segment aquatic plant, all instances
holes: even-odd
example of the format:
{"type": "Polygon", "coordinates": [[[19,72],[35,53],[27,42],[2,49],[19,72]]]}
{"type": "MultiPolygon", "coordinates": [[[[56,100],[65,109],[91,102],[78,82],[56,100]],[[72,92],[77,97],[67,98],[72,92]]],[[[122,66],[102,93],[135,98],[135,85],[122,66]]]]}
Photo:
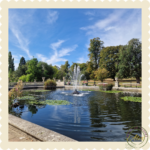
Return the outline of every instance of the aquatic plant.
{"type": "Polygon", "coordinates": [[[128,96],[124,96],[126,97],[121,97],[121,99],[123,99],[125,101],[140,102],[142,102],[142,101],[141,97],[136,97],[128,96]]]}
{"type": "Polygon", "coordinates": [[[21,97],[16,98],[19,100],[36,100],[34,96],[23,96],[21,97]]]}
{"type": "Polygon", "coordinates": [[[35,101],[27,101],[24,103],[31,105],[67,105],[71,104],[71,103],[65,100],[47,100],[43,101],[37,100],[33,100],[35,101]]]}
{"type": "Polygon", "coordinates": [[[52,90],[32,90],[34,91],[30,91],[33,92],[47,92],[52,90]]]}

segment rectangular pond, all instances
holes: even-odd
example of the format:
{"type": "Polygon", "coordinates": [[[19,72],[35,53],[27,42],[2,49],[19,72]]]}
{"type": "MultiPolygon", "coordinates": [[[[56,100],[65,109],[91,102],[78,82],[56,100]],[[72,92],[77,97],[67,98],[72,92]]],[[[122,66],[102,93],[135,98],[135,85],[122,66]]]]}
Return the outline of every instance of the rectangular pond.
{"type": "MultiPolygon", "coordinates": [[[[78,91],[81,93],[78,95],[72,95],[73,90],[59,89],[55,89],[57,90],[42,92],[36,92],[36,93],[29,91],[24,91],[24,95],[34,94],[37,95],[41,95],[40,100],[65,100],[70,103],[68,103],[61,105],[36,104],[28,101],[21,101],[21,107],[11,108],[8,112],[19,117],[26,120],[44,127],[74,139],[78,141],[126,141],[126,134],[131,127],[136,126],[141,126],[141,103],[137,102],[133,102],[127,101],[122,100],[121,97],[127,95],[124,93],[106,93],[98,91],[78,91]]],[[[136,134],[141,134],[138,130],[136,134]]]]}

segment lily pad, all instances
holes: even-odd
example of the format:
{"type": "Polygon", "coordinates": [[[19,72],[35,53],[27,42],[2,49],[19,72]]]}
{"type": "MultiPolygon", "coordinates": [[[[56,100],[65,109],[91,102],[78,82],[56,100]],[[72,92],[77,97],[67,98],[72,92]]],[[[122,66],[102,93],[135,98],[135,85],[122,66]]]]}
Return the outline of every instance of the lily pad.
{"type": "Polygon", "coordinates": [[[17,98],[19,100],[36,100],[34,96],[25,96],[17,98]]]}
{"type": "Polygon", "coordinates": [[[33,90],[35,91],[30,91],[33,92],[47,92],[52,90],[33,90]]]}
{"type": "Polygon", "coordinates": [[[43,101],[39,100],[36,100],[32,101],[34,100],[30,101],[28,100],[24,102],[25,104],[34,105],[67,105],[71,104],[71,103],[65,100],[47,100],[43,101]]]}
{"type": "Polygon", "coordinates": [[[140,102],[142,102],[142,101],[141,97],[137,97],[125,96],[126,97],[121,97],[121,99],[123,99],[125,101],[140,102]]]}

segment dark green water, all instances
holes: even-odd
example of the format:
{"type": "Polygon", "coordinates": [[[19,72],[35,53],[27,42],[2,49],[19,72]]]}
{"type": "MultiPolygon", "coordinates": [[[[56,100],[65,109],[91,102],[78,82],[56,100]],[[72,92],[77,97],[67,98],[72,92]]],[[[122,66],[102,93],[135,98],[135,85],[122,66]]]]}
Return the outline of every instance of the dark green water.
{"type": "MultiPolygon", "coordinates": [[[[92,92],[85,91],[81,91],[79,95],[72,95],[73,90],[56,89],[58,90],[47,92],[46,99],[53,100],[67,100],[73,104],[67,105],[56,106],[48,105],[29,105],[24,102],[24,108],[14,108],[9,112],[24,119],[52,130],[72,138],[79,141],[126,141],[126,133],[131,127],[136,126],[141,126],[141,103],[135,102],[127,102],[120,99],[121,96],[125,96],[127,94],[117,93],[105,93],[97,91],[90,91],[92,92]]],[[[140,133],[137,131],[138,135],[140,133]]]]}

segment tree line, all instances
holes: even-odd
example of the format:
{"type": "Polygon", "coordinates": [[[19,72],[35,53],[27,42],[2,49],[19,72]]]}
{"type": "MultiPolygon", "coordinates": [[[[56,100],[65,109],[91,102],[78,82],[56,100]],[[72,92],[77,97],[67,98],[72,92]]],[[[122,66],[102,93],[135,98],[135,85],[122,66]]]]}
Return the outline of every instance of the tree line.
{"type": "Polygon", "coordinates": [[[46,62],[38,61],[37,58],[33,58],[30,60],[26,61],[24,57],[21,57],[19,65],[17,69],[15,71],[14,66],[14,58],[12,58],[12,55],[10,51],[9,54],[9,68],[8,66],[9,74],[9,78],[10,82],[15,82],[19,79],[25,82],[32,82],[35,78],[37,81],[41,81],[43,77],[52,79],[54,78],[63,80],[63,77],[66,77],[66,79],[70,79],[70,75],[73,70],[75,65],[80,66],[81,73],[83,74],[83,79],[89,80],[90,79],[103,81],[106,78],[111,78],[115,80],[115,77],[122,78],[128,78],[132,77],[136,78],[137,82],[140,82],[141,72],[141,64],[142,66],[141,57],[141,42],[137,39],[134,38],[129,41],[126,45],[112,46],[104,47],[104,42],[100,40],[101,39],[97,37],[90,40],[90,45],[88,49],[89,53],[88,55],[89,59],[90,60],[85,63],[78,63],[72,62],[71,66],[67,60],[65,64],[60,66],[60,67],[47,64],[46,62]]]}

